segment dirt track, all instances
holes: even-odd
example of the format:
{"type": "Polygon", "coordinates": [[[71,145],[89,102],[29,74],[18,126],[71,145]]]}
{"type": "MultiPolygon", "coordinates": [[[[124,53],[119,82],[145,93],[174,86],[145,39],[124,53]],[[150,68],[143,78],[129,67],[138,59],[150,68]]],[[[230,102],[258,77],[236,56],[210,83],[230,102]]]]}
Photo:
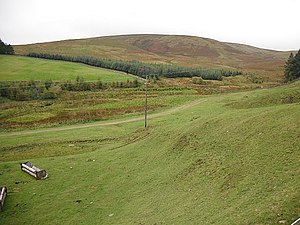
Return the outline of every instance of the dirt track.
{"type": "MultiPolygon", "coordinates": [[[[49,129],[32,130],[15,132],[7,133],[0,134],[0,137],[15,136],[23,135],[40,133],[53,132],[71,130],[85,128],[101,126],[105,126],[114,125],[132,122],[144,120],[144,116],[140,116],[134,118],[123,120],[107,122],[97,122],[89,124],[75,125],[63,127],[47,128],[49,129]]],[[[148,119],[155,118],[167,115],[192,107],[196,105],[208,101],[205,99],[200,99],[184,105],[161,112],[148,115],[148,119]]]]}

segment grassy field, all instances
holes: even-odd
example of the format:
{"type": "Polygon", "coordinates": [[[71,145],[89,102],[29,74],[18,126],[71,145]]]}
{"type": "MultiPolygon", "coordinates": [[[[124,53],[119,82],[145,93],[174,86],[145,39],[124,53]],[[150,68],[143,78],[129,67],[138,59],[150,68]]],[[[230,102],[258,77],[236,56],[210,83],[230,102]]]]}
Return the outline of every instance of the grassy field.
{"type": "MultiPolygon", "coordinates": [[[[62,124],[87,123],[87,122],[98,121],[135,115],[140,115],[144,110],[144,96],[145,94],[142,83],[138,88],[122,88],[110,86],[103,89],[96,89],[92,91],[70,91],[62,90],[62,84],[67,84],[66,80],[76,84],[76,77],[80,76],[86,81],[101,81],[103,84],[123,82],[125,86],[128,79],[131,83],[134,78],[118,72],[91,67],[81,64],[31,58],[16,56],[0,56],[0,88],[1,92],[14,93],[15,88],[18,92],[14,94],[4,96],[11,96],[10,99],[4,97],[0,98],[0,132],[6,132],[10,130],[44,127],[60,126],[62,124]],[[35,93],[40,90],[36,89],[32,90],[30,86],[33,80],[36,81],[33,86],[41,87],[43,91],[39,96],[44,96],[47,91],[52,93],[54,97],[49,99],[41,97],[34,100],[35,93]],[[46,82],[50,79],[53,81],[48,91],[45,87],[46,82]],[[22,87],[18,81],[30,80],[23,84],[27,89],[20,91],[22,87]]],[[[193,78],[186,78],[170,79],[162,78],[158,81],[152,81],[149,87],[148,102],[148,108],[150,112],[154,112],[177,106],[203,95],[253,89],[264,87],[264,88],[273,86],[274,82],[255,83],[249,79],[249,75],[226,77],[221,81],[203,81],[203,84],[197,84],[193,83],[193,78]]]]}
{"type": "Polygon", "coordinates": [[[114,59],[130,61],[135,60],[151,63],[161,63],[197,67],[235,69],[247,72],[257,73],[267,79],[278,82],[282,81],[283,77],[284,64],[291,52],[284,52],[268,50],[245,45],[221,42],[212,39],[189,36],[171,35],[122,35],[120,36],[111,36],[85,39],[69,40],[53,42],[14,46],[16,54],[25,54],[31,52],[35,52],[79,56],[85,55],[107,59],[114,59]]]}
{"type": "MultiPolygon", "coordinates": [[[[138,88],[109,88],[104,90],[92,91],[60,91],[56,99],[43,100],[17,101],[4,98],[0,98],[1,105],[0,106],[1,111],[0,116],[0,132],[6,132],[11,130],[31,128],[59,126],[62,124],[66,124],[86,123],[94,121],[101,121],[116,118],[130,117],[134,115],[141,115],[144,111],[145,92],[142,86],[138,88]]],[[[192,79],[188,78],[168,79],[162,79],[156,83],[152,83],[148,88],[148,108],[149,112],[156,112],[180,105],[199,97],[201,95],[210,95],[216,93],[226,93],[234,91],[239,91],[264,87],[271,87],[272,83],[257,84],[249,82],[243,75],[238,77],[226,78],[222,81],[207,81],[203,85],[193,84],[192,79]]]]}
{"type": "MultiPolygon", "coordinates": [[[[87,123],[93,121],[101,121],[114,118],[119,118],[136,115],[139,115],[144,112],[144,97],[145,93],[143,89],[137,88],[127,88],[125,89],[112,89],[94,92],[65,92],[61,94],[59,98],[52,100],[34,100],[25,102],[2,99],[0,110],[1,108],[0,118],[0,132],[19,129],[58,126],[62,124],[87,123]]],[[[199,95],[197,91],[184,88],[177,88],[163,88],[153,89],[149,88],[148,103],[148,108],[149,112],[155,112],[179,105],[192,100],[199,95]]]]}
{"type": "Polygon", "coordinates": [[[133,80],[134,78],[123,73],[104,69],[96,68],[76,63],[48,60],[16,56],[8,56],[0,55],[0,81],[22,81],[35,80],[44,81],[48,80],[57,81],[70,80],[75,81],[77,76],[83,77],[85,81],[96,81],[100,80],[103,82],[118,82],[122,81],[133,80]]]}
{"type": "Polygon", "coordinates": [[[0,185],[8,186],[8,196],[5,204],[5,208],[0,217],[0,224],[44,224],[215,224],[289,224],[299,217],[300,182],[299,178],[300,138],[299,90],[300,81],[289,85],[266,90],[200,97],[206,101],[187,109],[165,116],[149,120],[149,127],[144,130],[142,121],[108,126],[84,128],[66,131],[31,134],[7,137],[0,137],[0,185]],[[49,179],[37,181],[19,170],[19,163],[27,160],[45,169],[49,174],[49,179]]]}

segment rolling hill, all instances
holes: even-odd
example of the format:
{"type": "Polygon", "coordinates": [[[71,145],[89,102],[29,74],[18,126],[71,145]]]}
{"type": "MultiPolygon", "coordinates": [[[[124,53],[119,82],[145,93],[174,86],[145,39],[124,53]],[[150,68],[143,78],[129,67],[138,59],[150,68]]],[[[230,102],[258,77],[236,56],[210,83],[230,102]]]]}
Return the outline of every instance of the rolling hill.
{"type": "Polygon", "coordinates": [[[299,81],[291,84],[270,89],[201,97],[199,102],[167,115],[149,119],[149,128],[145,129],[142,121],[134,121],[103,126],[83,126],[79,129],[63,129],[40,133],[36,132],[20,133],[15,136],[0,136],[0,184],[8,187],[9,192],[0,219],[0,224],[42,224],[134,224],[138,225],[151,224],[246,224],[251,225],[266,224],[290,224],[299,217],[300,182],[299,177],[299,123],[300,119],[299,108],[299,81]],[[45,180],[36,180],[18,169],[20,163],[29,160],[49,172],[49,178],[45,180]]]}
{"type": "MultiPolygon", "coordinates": [[[[0,224],[54,224],[134,224],[138,225],[155,224],[246,224],[250,225],[267,224],[290,224],[299,217],[300,182],[299,177],[300,116],[299,112],[300,94],[300,80],[273,88],[232,93],[208,95],[196,95],[195,90],[173,88],[149,89],[149,105],[156,109],[167,106],[173,108],[163,112],[150,111],[146,129],[140,113],[145,108],[140,97],[144,98],[144,91],[136,89],[122,90],[118,93],[114,90],[80,93],[70,92],[65,99],[49,102],[17,102],[3,99],[1,106],[1,120],[10,115],[10,122],[23,124],[27,130],[0,130],[0,185],[8,188],[8,194],[0,220],[0,224]],[[45,180],[36,180],[20,170],[19,163],[29,161],[49,172],[49,178],[45,180]],[[114,117],[108,121],[94,121],[100,118],[98,112],[112,113],[106,109],[130,111],[131,107],[137,110],[123,117],[114,117]],[[34,124],[54,122],[56,127],[33,127],[34,124]],[[72,120],[56,121],[56,114],[72,120]],[[86,117],[87,121],[74,120],[86,117]]],[[[238,44],[224,43],[209,39],[183,36],[149,35],[131,35],[63,41],[14,47],[18,55],[33,51],[71,55],[88,55],[96,57],[126,60],[136,60],[192,66],[236,68],[258,73],[273,80],[280,80],[284,62],[289,53],[266,50],[238,44]]],[[[84,74],[94,68],[63,62],[11,56],[0,56],[2,71],[10,71],[17,81],[36,71],[50,71],[57,67],[65,77],[75,67],[84,74]],[[15,68],[20,72],[13,74],[15,68]]],[[[245,77],[231,77],[222,81],[215,81],[224,84],[245,77]]],[[[183,82],[182,79],[168,79],[168,82],[183,82]]],[[[89,73],[91,81],[98,70],[89,73]]],[[[205,85],[199,86],[200,90],[205,89],[205,85]]],[[[9,76],[4,74],[3,79],[9,76]]]]}
{"type": "Polygon", "coordinates": [[[84,55],[102,58],[124,60],[135,60],[152,63],[162,63],[196,67],[211,67],[236,69],[256,73],[264,77],[277,81],[282,79],[284,64],[290,52],[284,52],[262,49],[246,45],[222,42],[211,39],[192,36],[166,35],[123,35],[119,36],[110,36],[84,39],[59,41],[53,42],[14,46],[16,54],[25,54],[31,52],[37,52],[57,54],[77,56],[84,55]]]}

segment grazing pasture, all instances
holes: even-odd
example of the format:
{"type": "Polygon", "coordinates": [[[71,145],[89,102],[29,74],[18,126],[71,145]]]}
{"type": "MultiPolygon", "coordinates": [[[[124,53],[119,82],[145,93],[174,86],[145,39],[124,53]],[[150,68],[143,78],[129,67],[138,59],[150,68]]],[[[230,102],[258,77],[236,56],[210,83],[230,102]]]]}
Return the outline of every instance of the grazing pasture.
{"type": "Polygon", "coordinates": [[[0,55],[0,81],[27,81],[32,80],[45,81],[50,80],[55,81],[59,81],[76,80],[77,77],[83,77],[85,81],[96,81],[100,80],[103,82],[125,82],[128,80],[133,80],[134,78],[123,73],[111,70],[97,68],[81,64],[59,61],[48,60],[17,56],[8,56],[0,55]]]}
{"type": "MultiPolygon", "coordinates": [[[[5,131],[31,128],[59,126],[63,124],[85,123],[95,121],[101,121],[114,118],[128,117],[142,114],[144,110],[144,101],[145,91],[143,85],[143,81],[123,73],[87,66],[82,64],[59,61],[13,56],[0,56],[0,85],[1,97],[0,130],[5,131]]],[[[260,77],[246,74],[242,76],[224,77],[222,81],[214,81],[198,80],[201,78],[185,78],[152,80],[148,88],[148,108],[150,112],[159,111],[182,104],[202,95],[252,89],[273,86],[273,82],[263,82],[260,77]]]]}
{"type": "Polygon", "coordinates": [[[300,81],[282,87],[229,94],[193,97],[197,104],[191,104],[171,113],[149,119],[149,127],[145,129],[142,121],[84,128],[40,133],[20,134],[13,136],[0,136],[0,184],[8,187],[8,194],[3,211],[0,217],[0,224],[21,224],[25,221],[30,224],[192,224],[290,224],[299,217],[300,182],[299,178],[300,138],[299,90],[300,81]],[[18,163],[28,160],[46,170],[49,175],[48,179],[39,181],[20,171],[18,163]]]}

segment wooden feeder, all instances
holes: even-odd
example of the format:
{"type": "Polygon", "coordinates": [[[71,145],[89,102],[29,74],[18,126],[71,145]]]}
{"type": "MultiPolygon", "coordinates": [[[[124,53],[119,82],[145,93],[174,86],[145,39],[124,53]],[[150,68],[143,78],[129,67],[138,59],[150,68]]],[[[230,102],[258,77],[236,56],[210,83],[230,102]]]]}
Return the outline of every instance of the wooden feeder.
{"type": "Polygon", "coordinates": [[[45,179],[49,176],[48,175],[45,170],[39,168],[35,166],[30,162],[29,161],[27,162],[19,164],[21,165],[21,170],[28,173],[29,174],[37,179],[45,179]]]}
{"type": "Polygon", "coordinates": [[[300,217],[295,221],[290,225],[300,225],[300,217]]]}
{"type": "Polygon", "coordinates": [[[3,211],[4,206],[4,202],[7,194],[7,188],[5,187],[0,187],[0,211],[3,211]]]}

